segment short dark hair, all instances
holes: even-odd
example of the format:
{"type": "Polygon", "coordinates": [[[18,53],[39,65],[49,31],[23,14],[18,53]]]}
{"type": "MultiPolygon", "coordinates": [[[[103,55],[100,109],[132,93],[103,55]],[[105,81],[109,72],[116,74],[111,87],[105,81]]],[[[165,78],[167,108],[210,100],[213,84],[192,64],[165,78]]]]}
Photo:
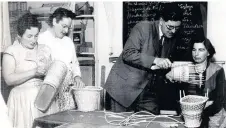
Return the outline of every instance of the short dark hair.
{"type": "Polygon", "coordinates": [[[167,22],[167,21],[171,20],[172,21],[182,21],[183,17],[183,10],[179,7],[177,3],[165,3],[163,6],[163,8],[160,14],[160,16],[163,20],[167,22]]]}
{"type": "Polygon", "coordinates": [[[40,30],[41,29],[41,25],[38,20],[36,15],[34,15],[30,13],[27,13],[25,14],[18,19],[17,24],[17,28],[18,34],[19,36],[23,36],[23,35],[27,29],[31,29],[31,27],[36,27],[40,30]]]}
{"type": "Polygon", "coordinates": [[[191,46],[192,46],[191,50],[192,50],[195,43],[203,43],[205,47],[209,53],[209,56],[207,58],[209,62],[211,58],[212,59],[213,56],[216,52],[214,47],[210,41],[210,40],[205,37],[204,34],[199,35],[201,34],[194,34],[192,37],[191,42],[191,46]]]}
{"type": "Polygon", "coordinates": [[[57,8],[52,15],[50,15],[48,22],[49,26],[53,27],[51,26],[53,26],[53,22],[52,24],[54,18],[56,18],[56,21],[57,23],[65,17],[65,18],[69,18],[74,19],[76,16],[77,15],[70,10],[63,8],[57,8]]]}

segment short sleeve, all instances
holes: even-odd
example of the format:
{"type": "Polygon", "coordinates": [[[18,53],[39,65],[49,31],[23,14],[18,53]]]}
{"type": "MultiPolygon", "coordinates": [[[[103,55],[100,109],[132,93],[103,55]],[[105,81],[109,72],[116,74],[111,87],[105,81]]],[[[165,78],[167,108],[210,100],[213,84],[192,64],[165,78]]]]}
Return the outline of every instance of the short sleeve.
{"type": "Polygon", "coordinates": [[[9,46],[4,52],[4,54],[8,54],[12,56],[14,56],[15,49],[14,49],[13,45],[9,46]]]}

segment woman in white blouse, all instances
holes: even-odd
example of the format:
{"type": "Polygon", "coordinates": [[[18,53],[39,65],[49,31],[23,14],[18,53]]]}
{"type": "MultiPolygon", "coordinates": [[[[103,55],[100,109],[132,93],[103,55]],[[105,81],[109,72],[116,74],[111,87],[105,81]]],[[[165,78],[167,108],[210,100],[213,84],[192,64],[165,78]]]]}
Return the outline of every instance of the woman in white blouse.
{"type": "MultiPolygon", "coordinates": [[[[15,44],[11,45],[5,50],[3,54],[2,69],[3,76],[5,81],[7,85],[13,87],[9,95],[7,103],[8,111],[8,115],[13,127],[16,128],[32,128],[34,119],[43,115],[44,114],[35,107],[34,102],[39,90],[40,86],[43,81],[43,79],[48,68],[48,63],[41,63],[41,60],[51,61],[51,54],[48,52],[51,50],[44,45],[38,45],[37,40],[40,28],[40,25],[37,19],[37,17],[29,13],[26,13],[18,19],[17,24],[18,39],[15,44]],[[46,59],[40,54],[45,52],[46,59]]],[[[53,113],[58,110],[55,110],[56,107],[52,108],[52,106],[46,114],[53,113]]]]}
{"type": "Polygon", "coordinates": [[[75,47],[73,42],[67,35],[71,26],[72,20],[76,15],[71,11],[63,8],[59,8],[54,11],[54,12],[49,18],[49,24],[50,28],[49,28],[44,32],[39,35],[38,39],[38,43],[40,44],[44,44],[50,47],[51,51],[52,58],[55,60],[60,60],[64,62],[67,65],[68,69],[68,73],[63,83],[63,85],[58,94],[56,99],[58,103],[60,111],[71,109],[75,108],[75,106],[72,94],[69,91],[70,86],[72,83],[76,86],[80,87],[84,87],[85,86],[81,79],[81,74],[79,65],[75,50],[75,47]]]}

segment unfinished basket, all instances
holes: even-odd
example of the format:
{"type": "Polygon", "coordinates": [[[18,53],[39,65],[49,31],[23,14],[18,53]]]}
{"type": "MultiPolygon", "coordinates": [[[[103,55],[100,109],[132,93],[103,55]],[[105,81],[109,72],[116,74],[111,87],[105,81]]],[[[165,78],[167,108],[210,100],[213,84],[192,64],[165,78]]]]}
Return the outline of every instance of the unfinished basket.
{"type": "Polygon", "coordinates": [[[209,98],[201,96],[193,95],[188,95],[180,99],[180,103],[182,114],[184,118],[186,128],[187,127],[199,127],[201,123],[201,116],[206,103],[208,99],[209,98]]]}
{"type": "Polygon", "coordinates": [[[84,87],[86,88],[80,88],[72,87],[72,91],[75,97],[75,98],[78,108],[79,111],[84,111],[84,112],[97,110],[100,102],[99,103],[100,99],[100,92],[102,89],[102,87],[88,86],[84,87]]]}
{"type": "Polygon", "coordinates": [[[180,82],[190,82],[188,81],[192,80],[193,77],[195,73],[194,65],[190,62],[182,62],[178,61],[180,62],[174,62],[172,65],[171,71],[165,75],[167,76],[167,77],[180,82]]]}
{"type": "Polygon", "coordinates": [[[43,83],[40,88],[35,100],[35,103],[34,103],[36,107],[37,108],[42,111],[45,112],[47,111],[51,104],[61,85],[64,80],[67,73],[67,67],[65,63],[60,61],[54,61],[51,65],[47,73],[43,83]]]}

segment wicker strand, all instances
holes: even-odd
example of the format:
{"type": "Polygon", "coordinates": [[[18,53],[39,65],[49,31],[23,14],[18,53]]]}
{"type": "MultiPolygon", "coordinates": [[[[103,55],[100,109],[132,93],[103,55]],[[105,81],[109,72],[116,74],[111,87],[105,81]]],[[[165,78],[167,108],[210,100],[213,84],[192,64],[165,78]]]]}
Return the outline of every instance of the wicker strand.
{"type": "Polygon", "coordinates": [[[146,128],[151,124],[149,123],[155,122],[162,123],[164,122],[156,121],[155,120],[155,119],[160,118],[166,118],[171,120],[174,122],[166,122],[169,123],[183,124],[183,122],[181,122],[171,117],[168,117],[171,115],[155,115],[149,112],[145,111],[139,111],[141,112],[137,112],[129,116],[125,114],[129,114],[127,113],[119,113],[109,112],[105,112],[105,119],[108,124],[120,126],[136,126],[140,124],[140,123],[144,123],[147,122],[146,128]],[[118,118],[116,119],[110,120],[109,118],[118,118]],[[145,115],[140,115],[140,113],[145,113],[145,115]]]}

